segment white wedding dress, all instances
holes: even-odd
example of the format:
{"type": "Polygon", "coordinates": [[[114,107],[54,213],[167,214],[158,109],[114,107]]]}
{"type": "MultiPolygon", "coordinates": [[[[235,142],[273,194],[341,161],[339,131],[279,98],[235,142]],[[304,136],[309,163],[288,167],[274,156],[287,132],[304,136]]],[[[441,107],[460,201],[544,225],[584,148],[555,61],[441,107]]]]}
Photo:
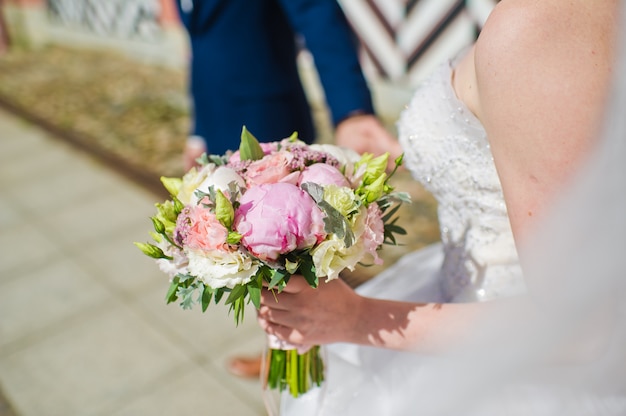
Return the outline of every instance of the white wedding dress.
{"type": "MultiPolygon", "coordinates": [[[[525,288],[501,187],[484,129],[478,120],[456,96],[451,83],[453,62],[448,62],[440,66],[420,87],[398,121],[399,137],[405,152],[405,163],[412,173],[437,199],[442,242],[406,255],[378,276],[359,287],[357,291],[364,296],[418,302],[480,302],[523,293],[525,288]]],[[[426,414],[419,386],[428,386],[430,372],[435,370],[439,361],[435,357],[346,344],[327,345],[327,379],[323,387],[295,400],[283,394],[281,415],[295,416],[398,415],[426,414]],[[415,408],[407,410],[407,398],[414,399],[415,408]]]]}

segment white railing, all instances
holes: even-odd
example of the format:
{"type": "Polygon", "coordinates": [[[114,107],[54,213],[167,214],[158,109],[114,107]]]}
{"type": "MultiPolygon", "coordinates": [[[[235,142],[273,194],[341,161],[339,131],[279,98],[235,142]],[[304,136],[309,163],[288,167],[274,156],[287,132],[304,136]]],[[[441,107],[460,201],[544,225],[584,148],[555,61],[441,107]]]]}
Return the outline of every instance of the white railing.
{"type": "Polygon", "coordinates": [[[124,39],[136,39],[153,40],[159,36],[162,30],[158,20],[161,12],[160,2],[156,0],[48,0],[48,11],[50,18],[53,23],[71,28],[78,28],[86,30],[98,35],[113,36],[124,39]]]}

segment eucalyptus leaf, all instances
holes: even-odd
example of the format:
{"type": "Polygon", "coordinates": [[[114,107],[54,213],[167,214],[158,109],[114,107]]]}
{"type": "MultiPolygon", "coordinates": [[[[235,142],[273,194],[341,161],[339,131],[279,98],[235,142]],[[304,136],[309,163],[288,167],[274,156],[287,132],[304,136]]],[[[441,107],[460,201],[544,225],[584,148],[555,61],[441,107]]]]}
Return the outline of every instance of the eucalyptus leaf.
{"type": "Polygon", "coordinates": [[[226,164],[225,158],[223,156],[217,155],[207,155],[209,156],[205,156],[206,158],[206,162],[202,164],[204,165],[208,164],[209,161],[214,164],[218,166],[221,166],[226,164]]]}
{"type": "Polygon", "coordinates": [[[326,232],[335,234],[338,238],[343,239],[346,247],[351,247],[355,240],[354,234],[346,218],[342,214],[326,201],[321,201],[318,205],[326,215],[324,218],[325,230],[326,232]]]}
{"type": "Polygon", "coordinates": [[[336,209],[329,203],[323,199],[324,192],[323,187],[315,183],[309,182],[301,184],[301,188],[307,192],[325,214],[324,220],[325,228],[325,232],[329,234],[334,234],[339,238],[344,240],[344,243],[348,248],[354,244],[355,238],[350,225],[344,215],[336,209]]]}
{"type": "Polygon", "coordinates": [[[177,296],[182,299],[180,305],[184,310],[192,309],[194,303],[193,295],[196,289],[195,285],[187,287],[179,286],[177,292],[177,296]]]}
{"type": "Polygon", "coordinates": [[[323,187],[315,183],[311,182],[308,182],[301,184],[301,188],[307,192],[312,198],[315,202],[319,204],[323,199],[324,192],[323,187]]]}

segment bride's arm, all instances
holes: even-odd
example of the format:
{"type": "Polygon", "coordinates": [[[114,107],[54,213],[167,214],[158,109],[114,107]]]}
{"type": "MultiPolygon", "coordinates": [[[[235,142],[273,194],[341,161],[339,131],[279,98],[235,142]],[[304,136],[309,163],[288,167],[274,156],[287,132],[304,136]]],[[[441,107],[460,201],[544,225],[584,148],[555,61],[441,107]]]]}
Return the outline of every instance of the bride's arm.
{"type": "Polygon", "coordinates": [[[407,350],[424,353],[437,353],[465,339],[465,334],[475,332],[476,326],[506,305],[513,307],[529,300],[521,297],[484,303],[442,304],[427,303],[421,304],[363,297],[353,291],[346,283],[339,279],[321,283],[317,289],[311,288],[302,276],[293,276],[285,289],[279,294],[265,290],[262,295],[262,304],[257,318],[264,331],[295,344],[323,344],[339,342],[346,342],[398,350],[407,350]]]}
{"type": "Polygon", "coordinates": [[[538,2],[531,0],[505,1],[496,7],[490,16],[475,46],[474,59],[476,85],[475,92],[475,111],[485,127],[502,186],[513,231],[518,243],[523,242],[526,236],[532,232],[558,193],[562,191],[575,172],[597,144],[613,61],[614,32],[616,27],[617,1],[611,0],[597,2],[561,0],[538,2]]]}

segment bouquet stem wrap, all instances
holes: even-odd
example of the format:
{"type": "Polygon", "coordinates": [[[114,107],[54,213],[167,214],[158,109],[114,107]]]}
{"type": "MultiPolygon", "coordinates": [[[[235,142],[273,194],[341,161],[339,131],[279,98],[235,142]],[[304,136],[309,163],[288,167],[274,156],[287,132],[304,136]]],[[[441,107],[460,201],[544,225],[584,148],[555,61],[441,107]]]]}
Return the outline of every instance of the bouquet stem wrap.
{"type": "Polygon", "coordinates": [[[321,352],[321,347],[317,345],[313,346],[296,346],[279,340],[272,335],[268,335],[268,349],[264,361],[265,369],[262,373],[263,387],[281,392],[286,391],[294,397],[298,397],[314,387],[321,387],[324,380],[324,363],[321,352]]]}

